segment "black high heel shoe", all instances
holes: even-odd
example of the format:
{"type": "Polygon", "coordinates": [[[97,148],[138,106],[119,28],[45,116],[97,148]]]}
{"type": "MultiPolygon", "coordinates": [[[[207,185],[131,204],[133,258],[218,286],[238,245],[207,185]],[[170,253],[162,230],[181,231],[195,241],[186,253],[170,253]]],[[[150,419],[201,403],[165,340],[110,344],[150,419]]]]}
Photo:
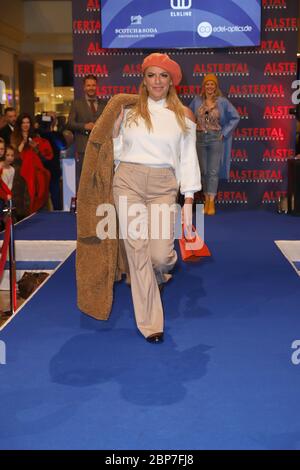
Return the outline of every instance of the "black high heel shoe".
{"type": "Polygon", "coordinates": [[[163,342],[163,332],[158,332],[160,333],[156,333],[152,334],[146,338],[147,341],[151,343],[159,343],[163,342]]]}

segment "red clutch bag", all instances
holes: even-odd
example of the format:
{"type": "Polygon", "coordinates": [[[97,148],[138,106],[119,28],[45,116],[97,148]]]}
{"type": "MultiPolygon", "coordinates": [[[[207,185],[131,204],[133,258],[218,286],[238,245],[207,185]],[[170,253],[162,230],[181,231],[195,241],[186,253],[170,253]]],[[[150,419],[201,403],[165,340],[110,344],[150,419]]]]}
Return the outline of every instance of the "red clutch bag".
{"type": "Polygon", "coordinates": [[[193,238],[188,239],[185,235],[184,226],[182,226],[182,237],[179,241],[180,252],[183,261],[187,262],[188,261],[198,261],[203,257],[207,257],[211,256],[211,253],[207,246],[198,234],[194,226],[192,226],[193,234],[193,238]]]}

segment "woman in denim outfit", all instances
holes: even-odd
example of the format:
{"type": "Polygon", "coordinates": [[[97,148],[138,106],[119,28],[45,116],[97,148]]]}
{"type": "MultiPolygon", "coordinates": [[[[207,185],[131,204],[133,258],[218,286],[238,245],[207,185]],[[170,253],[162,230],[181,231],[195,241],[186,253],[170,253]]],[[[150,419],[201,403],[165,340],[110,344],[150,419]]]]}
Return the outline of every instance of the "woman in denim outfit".
{"type": "Polygon", "coordinates": [[[213,74],[209,74],[204,77],[201,96],[196,96],[189,106],[195,114],[197,121],[197,150],[202,178],[202,183],[205,199],[204,213],[208,215],[215,215],[215,205],[214,201],[217,193],[219,178],[229,178],[232,140],[232,133],[238,123],[240,118],[238,112],[235,108],[222,94],[220,90],[217,77],[213,74]]]}

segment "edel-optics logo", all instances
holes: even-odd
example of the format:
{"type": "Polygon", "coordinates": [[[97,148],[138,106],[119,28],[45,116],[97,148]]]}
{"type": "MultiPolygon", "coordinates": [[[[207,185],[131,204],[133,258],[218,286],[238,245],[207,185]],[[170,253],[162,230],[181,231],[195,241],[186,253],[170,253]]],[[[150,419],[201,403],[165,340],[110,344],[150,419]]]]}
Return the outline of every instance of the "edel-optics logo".
{"type": "Polygon", "coordinates": [[[204,38],[209,37],[211,34],[213,29],[211,24],[208,22],[201,22],[198,26],[197,30],[199,35],[204,38]]]}
{"type": "Polygon", "coordinates": [[[170,4],[172,9],[178,10],[177,9],[183,10],[190,9],[192,6],[192,0],[171,0],[170,4]]]}
{"type": "Polygon", "coordinates": [[[199,36],[205,38],[209,37],[212,33],[218,33],[216,34],[226,33],[224,34],[251,32],[252,30],[252,26],[248,25],[242,25],[244,26],[239,25],[225,26],[226,25],[213,26],[208,22],[204,21],[199,24],[197,29],[199,36]]]}

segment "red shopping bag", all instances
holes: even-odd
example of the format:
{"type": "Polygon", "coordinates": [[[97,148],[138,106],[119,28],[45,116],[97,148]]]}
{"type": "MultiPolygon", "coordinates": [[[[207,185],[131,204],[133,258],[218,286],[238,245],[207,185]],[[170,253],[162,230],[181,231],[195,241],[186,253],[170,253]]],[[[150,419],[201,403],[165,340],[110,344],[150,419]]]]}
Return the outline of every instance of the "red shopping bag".
{"type": "Polygon", "coordinates": [[[186,238],[185,233],[184,226],[182,226],[182,237],[179,241],[179,244],[182,260],[186,262],[189,261],[198,261],[203,257],[207,257],[211,256],[211,253],[207,246],[201,238],[197,232],[194,226],[192,226],[193,234],[193,238],[186,238]]]}

